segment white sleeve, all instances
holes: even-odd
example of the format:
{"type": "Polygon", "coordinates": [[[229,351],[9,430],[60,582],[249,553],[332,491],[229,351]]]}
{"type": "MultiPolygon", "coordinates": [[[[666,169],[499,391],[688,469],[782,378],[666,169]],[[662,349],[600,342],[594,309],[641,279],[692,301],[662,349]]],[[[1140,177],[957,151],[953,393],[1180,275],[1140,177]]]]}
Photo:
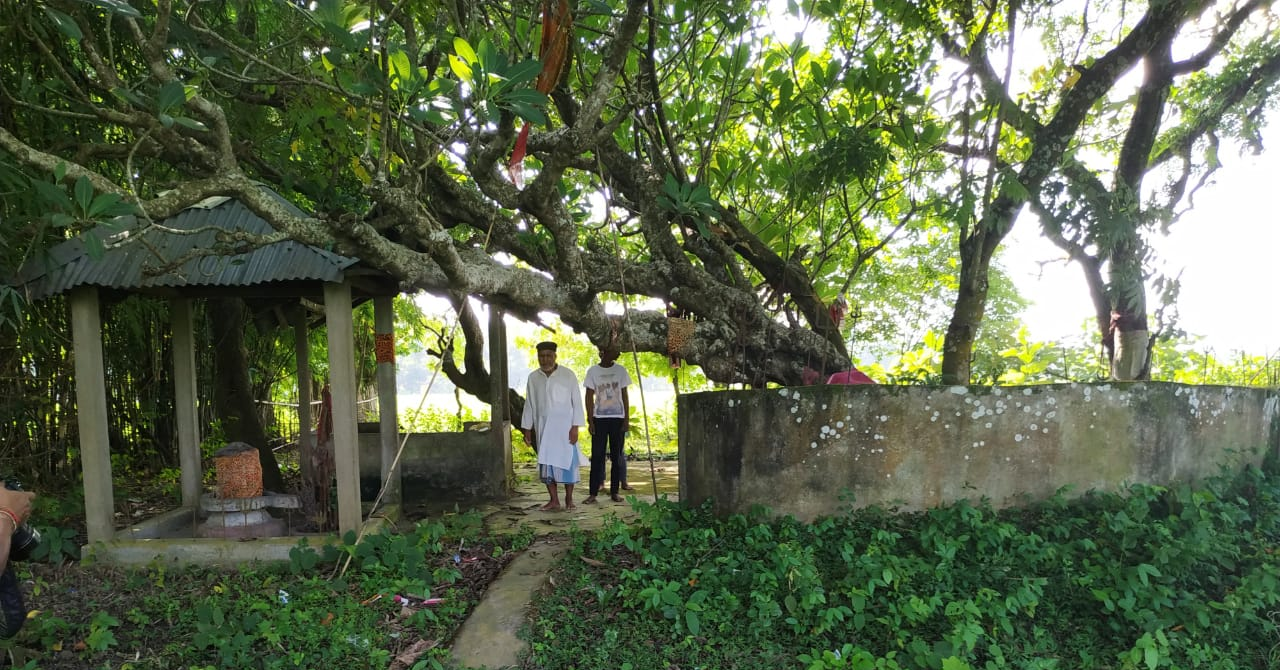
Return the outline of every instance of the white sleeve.
{"type": "Polygon", "coordinates": [[[530,374],[530,378],[526,383],[526,387],[525,402],[520,425],[522,429],[531,429],[534,427],[535,413],[535,406],[536,402],[534,397],[532,379],[530,374]]]}

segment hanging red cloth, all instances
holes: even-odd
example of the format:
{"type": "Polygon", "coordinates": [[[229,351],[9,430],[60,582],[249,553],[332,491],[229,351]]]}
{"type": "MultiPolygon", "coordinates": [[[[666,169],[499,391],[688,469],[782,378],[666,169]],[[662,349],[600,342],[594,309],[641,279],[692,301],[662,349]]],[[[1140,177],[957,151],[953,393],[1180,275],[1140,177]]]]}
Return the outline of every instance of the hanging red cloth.
{"type": "MultiPolygon", "coordinates": [[[[571,11],[567,0],[559,0],[553,11],[552,0],[543,0],[541,39],[539,45],[539,56],[543,66],[535,82],[535,89],[544,94],[549,94],[561,78],[569,62],[569,46],[573,25],[571,11]]],[[[527,145],[530,129],[530,123],[526,121],[519,132],[508,166],[513,182],[520,183],[521,166],[527,151],[527,145]]]]}

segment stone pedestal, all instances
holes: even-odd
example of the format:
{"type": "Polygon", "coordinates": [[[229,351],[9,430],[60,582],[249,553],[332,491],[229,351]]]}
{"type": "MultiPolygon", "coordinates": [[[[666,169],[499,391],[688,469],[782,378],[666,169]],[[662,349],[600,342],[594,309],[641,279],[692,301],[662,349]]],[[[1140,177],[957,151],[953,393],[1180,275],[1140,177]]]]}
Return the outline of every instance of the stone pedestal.
{"type": "Polygon", "coordinates": [[[207,538],[255,538],[280,536],[286,534],[284,521],[270,515],[266,508],[289,509],[300,509],[299,497],[295,495],[266,493],[266,495],[242,498],[218,498],[208,493],[201,497],[200,504],[202,515],[207,514],[208,518],[197,527],[197,536],[207,538]]]}

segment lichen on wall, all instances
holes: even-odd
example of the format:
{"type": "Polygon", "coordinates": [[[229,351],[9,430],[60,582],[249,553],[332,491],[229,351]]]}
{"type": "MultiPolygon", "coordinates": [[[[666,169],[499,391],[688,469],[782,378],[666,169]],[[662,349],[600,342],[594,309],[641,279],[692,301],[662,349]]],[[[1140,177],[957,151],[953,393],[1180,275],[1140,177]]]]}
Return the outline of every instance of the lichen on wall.
{"type": "Polygon", "coordinates": [[[1132,482],[1163,483],[1215,474],[1221,466],[1260,461],[1265,449],[1278,449],[1276,391],[1153,383],[1103,383],[1016,387],[822,386],[693,394],[680,397],[681,499],[695,504],[711,497],[720,511],[744,511],[756,503],[805,519],[834,512],[851,497],[859,504],[880,504],[918,510],[961,498],[989,497],[996,505],[1049,496],[1066,486],[1079,494],[1091,489],[1114,489],[1132,482]]]}

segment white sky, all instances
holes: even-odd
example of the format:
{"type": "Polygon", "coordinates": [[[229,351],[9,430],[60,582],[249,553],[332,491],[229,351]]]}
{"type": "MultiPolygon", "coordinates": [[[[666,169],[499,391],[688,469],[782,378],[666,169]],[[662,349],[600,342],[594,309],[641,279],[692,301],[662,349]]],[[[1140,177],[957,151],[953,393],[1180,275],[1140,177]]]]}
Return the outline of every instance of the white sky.
{"type": "MultiPolygon", "coordinates": [[[[1280,266],[1280,127],[1274,126],[1265,133],[1267,153],[1257,156],[1223,152],[1224,167],[1216,174],[1216,183],[1205,186],[1195,197],[1195,207],[1172,228],[1169,237],[1153,240],[1162,273],[1172,277],[1182,270],[1182,288],[1179,300],[1180,329],[1203,338],[1199,348],[1223,354],[1239,350],[1255,355],[1280,354],[1280,302],[1273,293],[1280,287],[1277,277],[1280,266]]],[[[1036,302],[1024,316],[1034,340],[1051,340],[1077,335],[1093,312],[1079,267],[1057,263],[1041,267],[1037,262],[1063,257],[1062,252],[1040,236],[1036,220],[1026,217],[1018,221],[1007,241],[1003,261],[1023,295],[1036,302]]],[[[1154,309],[1157,299],[1151,294],[1148,303],[1154,309]]]]}
{"type": "MultiPolygon", "coordinates": [[[[1271,292],[1280,290],[1280,197],[1280,120],[1275,120],[1264,133],[1264,145],[1271,153],[1260,156],[1241,156],[1223,146],[1221,157],[1225,165],[1216,175],[1215,183],[1205,186],[1196,196],[1193,210],[1184,214],[1167,238],[1152,240],[1163,275],[1175,276],[1182,270],[1178,328],[1202,339],[1199,348],[1223,354],[1236,350],[1255,355],[1280,355],[1280,301],[1271,292]]],[[[1023,296],[1035,302],[1023,316],[1034,340],[1046,341],[1078,336],[1087,320],[1092,328],[1093,311],[1080,268],[1060,262],[1041,266],[1039,262],[1063,258],[1063,253],[1039,234],[1038,223],[1030,215],[1019,221],[1004,243],[1003,262],[1023,296]]],[[[787,43],[800,31],[813,48],[821,48],[826,31],[820,25],[807,25],[786,14],[781,0],[771,0],[774,15],[770,23],[779,38],[787,43]]],[[[1034,48],[1035,41],[1024,35],[1019,49],[1034,48]]],[[[1148,293],[1149,308],[1158,306],[1157,295],[1148,293]]]]}

